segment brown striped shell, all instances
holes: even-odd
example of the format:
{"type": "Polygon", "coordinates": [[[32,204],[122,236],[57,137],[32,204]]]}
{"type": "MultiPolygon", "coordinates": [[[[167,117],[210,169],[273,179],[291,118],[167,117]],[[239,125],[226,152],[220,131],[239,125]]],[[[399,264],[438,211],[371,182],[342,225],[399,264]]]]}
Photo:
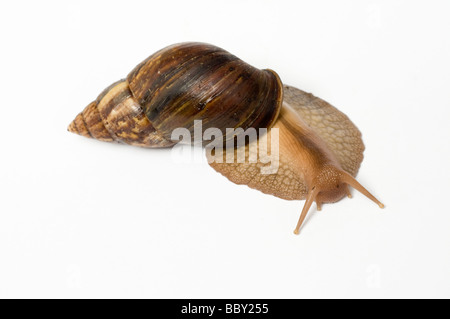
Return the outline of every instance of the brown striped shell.
{"type": "Polygon", "coordinates": [[[225,134],[225,128],[270,128],[277,118],[281,108],[283,92],[281,81],[273,70],[260,70],[251,66],[225,50],[209,44],[188,42],[169,46],[155,53],[138,65],[126,78],[110,86],[75,119],[69,126],[69,131],[85,136],[107,141],[116,141],[144,147],[167,147],[174,144],[171,140],[172,131],[177,128],[187,128],[194,138],[194,120],[202,120],[202,129],[219,128],[225,134]]]}

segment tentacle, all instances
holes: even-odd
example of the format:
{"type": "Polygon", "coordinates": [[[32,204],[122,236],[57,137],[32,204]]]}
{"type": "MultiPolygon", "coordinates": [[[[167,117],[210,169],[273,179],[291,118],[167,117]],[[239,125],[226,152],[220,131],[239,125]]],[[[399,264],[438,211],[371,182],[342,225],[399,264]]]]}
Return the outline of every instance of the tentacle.
{"type": "Polygon", "coordinates": [[[366,189],[349,174],[343,171],[342,174],[341,181],[351,186],[370,199],[379,205],[380,208],[384,208],[384,204],[382,203],[376,198],[366,189]]]}
{"type": "Polygon", "coordinates": [[[309,192],[305,203],[298,222],[296,227],[294,231],[294,234],[299,234],[299,230],[311,206],[316,197],[316,195],[319,193],[319,189],[315,187],[313,187],[309,192]]]}

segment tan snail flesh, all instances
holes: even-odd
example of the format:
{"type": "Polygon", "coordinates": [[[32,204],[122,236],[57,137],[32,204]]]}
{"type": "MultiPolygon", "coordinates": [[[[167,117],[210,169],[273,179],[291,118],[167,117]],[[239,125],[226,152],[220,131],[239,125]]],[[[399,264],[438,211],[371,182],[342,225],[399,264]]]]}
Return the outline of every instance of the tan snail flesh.
{"type": "MultiPolygon", "coordinates": [[[[206,128],[223,125],[220,129],[231,127],[277,128],[279,136],[279,168],[274,174],[262,174],[260,168],[265,165],[261,162],[251,163],[248,159],[252,150],[259,152],[257,139],[241,147],[246,149],[246,160],[228,163],[224,160],[220,163],[211,160],[212,153],[207,152],[209,164],[235,184],[244,184],[268,194],[289,200],[306,200],[294,233],[298,234],[300,228],[313,201],[315,201],[319,211],[322,203],[336,202],[347,195],[351,197],[348,186],[355,188],[383,208],[382,204],[354,179],[362,162],[364,147],[360,132],[347,116],[326,102],[310,94],[289,86],[283,85],[274,71],[255,69],[222,49],[202,43],[184,43],[165,48],[155,53],[135,68],[126,79],[116,82],[102,92],[97,99],[86,107],[69,126],[68,130],[81,135],[105,141],[114,141],[144,147],[172,147],[175,143],[170,138],[170,132],[180,126],[193,130],[193,120],[206,120],[206,128]]],[[[230,152],[237,153],[238,149],[225,149],[223,156],[230,152]]]]}

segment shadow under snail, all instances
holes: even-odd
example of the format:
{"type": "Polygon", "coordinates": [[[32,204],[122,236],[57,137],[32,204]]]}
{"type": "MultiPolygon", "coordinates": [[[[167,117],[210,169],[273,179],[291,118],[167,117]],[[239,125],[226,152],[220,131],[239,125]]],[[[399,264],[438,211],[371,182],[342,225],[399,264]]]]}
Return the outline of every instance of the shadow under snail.
{"type": "MultiPolygon", "coordinates": [[[[323,100],[291,86],[283,85],[277,74],[271,70],[258,70],[223,49],[204,43],[189,42],[172,45],[156,52],[138,65],[128,74],[127,78],[114,83],[107,88],[75,118],[68,128],[70,132],[104,141],[124,143],[137,146],[152,148],[171,147],[177,143],[172,138],[172,131],[181,127],[195,133],[194,120],[201,120],[203,132],[209,128],[217,128],[225,132],[226,128],[258,129],[267,128],[269,132],[278,129],[279,167],[275,173],[263,174],[260,168],[265,165],[260,161],[253,162],[248,160],[253,146],[259,151],[261,137],[231,148],[225,148],[222,156],[233,155],[240,150],[246,150],[245,161],[238,161],[235,156],[233,161],[210,161],[213,152],[207,153],[210,165],[234,183],[247,185],[264,193],[288,200],[306,200],[294,233],[298,232],[314,200],[319,211],[323,203],[335,202],[346,196],[351,197],[348,186],[355,188],[383,208],[385,206],[355,180],[363,157],[364,146],[360,132],[347,116],[323,100]]],[[[224,142],[233,137],[224,134],[224,142]]]]}

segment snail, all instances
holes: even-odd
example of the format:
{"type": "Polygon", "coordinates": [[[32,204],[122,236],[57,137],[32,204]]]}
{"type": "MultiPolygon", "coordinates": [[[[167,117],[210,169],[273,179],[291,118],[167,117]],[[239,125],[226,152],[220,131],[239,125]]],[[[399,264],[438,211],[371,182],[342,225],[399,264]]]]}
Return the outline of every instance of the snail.
{"type": "MultiPolygon", "coordinates": [[[[275,71],[268,69],[261,70],[253,67],[226,51],[213,45],[202,43],[188,42],[169,46],[158,51],[139,64],[123,79],[110,85],[73,120],[67,129],[71,132],[103,141],[115,142],[150,148],[172,147],[178,142],[171,135],[176,128],[183,128],[195,134],[195,122],[201,120],[203,132],[215,127],[221,130],[242,128],[239,132],[255,129],[268,128],[268,132],[246,142],[225,149],[223,153],[207,152],[209,166],[236,184],[244,184],[268,194],[287,200],[306,200],[294,233],[297,234],[313,202],[321,209],[321,204],[336,202],[346,196],[351,197],[349,186],[353,187],[383,208],[383,204],[354,179],[363,159],[364,146],[360,132],[347,116],[323,100],[294,87],[283,84],[275,71]],[[279,152],[276,171],[270,174],[265,173],[260,169],[265,165],[261,160],[251,161],[250,157],[264,148],[262,139],[275,143],[270,133],[277,131],[279,152]],[[238,161],[236,154],[245,150],[245,161],[238,161]],[[234,161],[225,160],[231,154],[234,161]],[[222,156],[223,160],[214,160],[222,156]]],[[[238,134],[224,134],[223,144],[236,139],[238,134]]]]}

